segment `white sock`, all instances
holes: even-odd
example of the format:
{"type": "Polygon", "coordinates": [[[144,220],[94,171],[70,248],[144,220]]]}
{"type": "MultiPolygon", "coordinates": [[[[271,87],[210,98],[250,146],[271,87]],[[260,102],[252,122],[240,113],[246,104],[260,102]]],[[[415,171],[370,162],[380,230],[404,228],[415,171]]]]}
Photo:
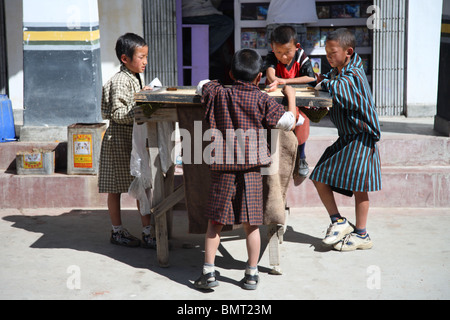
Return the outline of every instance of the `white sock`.
{"type": "Polygon", "coordinates": [[[115,233],[116,233],[123,230],[123,229],[122,225],[116,226],[113,225],[112,227],[112,231],[115,233]]]}
{"type": "Polygon", "coordinates": [[[144,227],[142,232],[144,233],[142,234],[149,236],[147,235],[151,235],[152,227],[153,226],[147,226],[145,227],[144,227]]]}
{"type": "Polygon", "coordinates": [[[215,267],[214,264],[211,264],[205,263],[203,267],[203,274],[206,274],[211,273],[215,271],[215,267]]]}
{"type": "Polygon", "coordinates": [[[257,267],[252,267],[247,265],[246,269],[245,274],[251,275],[253,276],[258,274],[258,267],[256,266],[257,267]]]}

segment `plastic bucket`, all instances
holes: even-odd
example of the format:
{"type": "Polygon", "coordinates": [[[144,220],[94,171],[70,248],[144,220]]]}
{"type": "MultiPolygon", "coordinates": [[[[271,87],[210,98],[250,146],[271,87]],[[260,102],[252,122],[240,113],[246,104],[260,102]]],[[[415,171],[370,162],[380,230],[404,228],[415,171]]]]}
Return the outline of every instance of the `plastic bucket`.
{"type": "Polygon", "coordinates": [[[7,95],[0,95],[0,143],[8,142],[12,141],[16,141],[14,122],[11,100],[10,101],[7,95]]]}

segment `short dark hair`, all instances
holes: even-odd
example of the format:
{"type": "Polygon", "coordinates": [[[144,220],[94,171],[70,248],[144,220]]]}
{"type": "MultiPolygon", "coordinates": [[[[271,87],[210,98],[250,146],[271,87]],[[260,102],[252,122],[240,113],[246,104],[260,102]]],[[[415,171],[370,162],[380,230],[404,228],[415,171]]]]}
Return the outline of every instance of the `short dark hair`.
{"type": "Polygon", "coordinates": [[[349,30],[349,29],[345,28],[341,28],[336,30],[329,33],[327,37],[327,41],[337,41],[342,48],[344,49],[351,48],[355,49],[356,43],[356,39],[354,33],[349,30]]]}
{"type": "Polygon", "coordinates": [[[250,82],[256,79],[256,78],[261,71],[262,70],[263,60],[259,53],[254,50],[250,49],[243,49],[236,52],[232,60],[231,67],[231,71],[235,79],[250,82]]]}
{"type": "Polygon", "coordinates": [[[286,44],[292,42],[290,41],[294,41],[294,45],[297,45],[298,41],[298,38],[296,30],[293,27],[285,25],[283,25],[278,27],[272,32],[271,37],[271,43],[286,44]]]}
{"type": "Polygon", "coordinates": [[[125,33],[127,34],[121,36],[117,41],[115,49],[117,57],[121,63],[121,58],[124,53],[128,58],[132,60],[136,49],[137,48],[148,46],[145,40],[141,37],[140,36],[133,33],[125,33]]]}

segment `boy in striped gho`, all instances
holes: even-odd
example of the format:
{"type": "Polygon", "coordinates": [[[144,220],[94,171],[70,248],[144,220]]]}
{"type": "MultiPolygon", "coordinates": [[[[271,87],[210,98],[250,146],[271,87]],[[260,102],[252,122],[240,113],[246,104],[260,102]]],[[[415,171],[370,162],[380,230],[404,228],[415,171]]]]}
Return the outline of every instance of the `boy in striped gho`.
{"type": "Polygon", "coordinates": [[[329,91],[333,99],[333,106],[330,110],[330,118],[338,129],[339,139],[325,151],[309,178],[314,181],[315,186],[323,203],[331,218],[331,224],[323,241],[326,245],[333,245],[336,250],[349,251],[359,249],[370,249],[373,245],[366,229],[369,207],[369,199],[368,192],[381,191],[381,166],[378,148],[376,143],[380,140],[380,127],[378,117],[368,81],[364,72],[362,60],[355,51],[355,36],[347,29],[343,28],[330,33],[327,38],[326,45],[327,58],[330,64],[334,69],[325,76],[319,75],[316,89],[329,91]],[[342,218],[337,207],[333,192],[337,192],[349,196],[355,196],[355,205],[356,225],[352,226],[346,218],[342,218]]]}

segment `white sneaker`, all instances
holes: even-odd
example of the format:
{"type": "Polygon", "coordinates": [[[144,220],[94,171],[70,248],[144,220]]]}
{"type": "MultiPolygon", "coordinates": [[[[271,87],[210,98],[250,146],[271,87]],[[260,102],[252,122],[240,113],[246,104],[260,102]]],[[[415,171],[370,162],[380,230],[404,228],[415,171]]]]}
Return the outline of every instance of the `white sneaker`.
{"type": "Polygon", "coordinates": [[[369,234],[362,236],[356,233],[352,233],[347,235],[344,239],[334,245],[334,249],[338,250],[339,251],[353,251],[359,249],[363,250],[370,249],[374,246],[373,245],[372,241],[369,236],[369,234]]]}
{"type": "Polygon", "coordinates": [[[333,245],[337,243],[341,240],[348,234],[354,231],[354,228],[351,226],[346,218],[342,218],[337,221],[337,222],[330,224],[325,237],[322,241],[324,244],[329,245],[333,245]]]}

